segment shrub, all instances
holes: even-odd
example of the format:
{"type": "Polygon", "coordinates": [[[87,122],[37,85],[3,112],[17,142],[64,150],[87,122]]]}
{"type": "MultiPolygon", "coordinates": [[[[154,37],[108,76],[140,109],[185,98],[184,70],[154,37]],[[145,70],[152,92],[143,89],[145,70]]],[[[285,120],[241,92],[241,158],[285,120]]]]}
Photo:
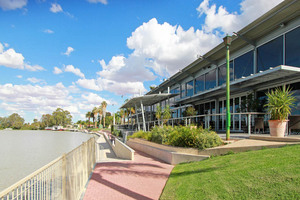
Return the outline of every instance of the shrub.
{"type": "Polygon", "coordinates": [[[111,133],[115,136],[118,137],[123,137],[122,132],[119,130],[115,130],[111,133]]]}
{"type": "Polygon", "coordinates": [[[202,127],[198,128],[192,128],[188,126],[184,126],[174,127],[168,126],[160,127],[158,126],[153,128],[150,132],[139,131],[133,134],[130,138],[142,138],[156,143],[163,144],[180,147],[191,147],[201,149],[209,148],[221,145],[223,143],[221,139],[215,132],[208,129],[203,129],[202,127]]]}

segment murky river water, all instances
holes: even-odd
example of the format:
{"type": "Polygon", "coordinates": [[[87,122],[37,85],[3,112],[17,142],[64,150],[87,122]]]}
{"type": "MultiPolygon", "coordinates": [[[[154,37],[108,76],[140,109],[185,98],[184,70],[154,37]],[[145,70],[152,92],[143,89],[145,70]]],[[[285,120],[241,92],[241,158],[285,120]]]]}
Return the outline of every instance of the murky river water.
{"type": "Polygon", "coordinates": [[[65,132],[43,131],[4,131],[0,131],[0,192],[11,185],[23,178],[62,155],[63,153],[67,153],[89,139],[92,135],[76,132],[65,132]]]}

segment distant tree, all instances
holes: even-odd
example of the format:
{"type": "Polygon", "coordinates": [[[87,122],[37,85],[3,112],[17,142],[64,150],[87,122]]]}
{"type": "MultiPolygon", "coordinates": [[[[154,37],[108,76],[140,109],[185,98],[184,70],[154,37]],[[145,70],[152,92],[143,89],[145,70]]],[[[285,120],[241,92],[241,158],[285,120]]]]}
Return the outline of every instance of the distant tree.
{"type": "Polygon", "coordinates": [[[25,120],[18,114],[16,113],[14,113],[8,117],[7,120],[7,121],[9,128],[18,129],[20,129],[23,125],[25,120]]]}
{"type": "Polygon", "coordinates": [[[55,125],[60,125],[65,126],[72,123],[72,117],[69,111],[61,109],[62,108],[57,108],[52,114],[52,120],[53,120],[55,125]]]}
{"type": "Polygon", "coordinates": [[[194,116],[198,113],[197,112],[194,107],[191,106],[187,108],[185,112],[186,114],[186,116],[194,116]]]}
{"type": "Polygon", "coordinates": [[[104,100],[101,104],[102,108],[103,118],[103,127],[105,127],[105,120],[106,114],[107,102],[105,101],[104,100]]]}
{"type": "Polygon", "coordinates": [[[156,86],[150,86],[150,90],[152,90],[156,88],[156,86]]]}
{"type": "Polygon", "coordinates": [[[85,116],[86,116],[87,119],[88,117],[89,127],[90,125],[90,118],[92,117],[92,113],[89,111],[88,111],[85,116]]]}
{"type": "Polygon", "coordinates": [[[101,105],[97,108],[98,116],[99,126],[102,124],[103,110],[101,105]]]}
{"type": "Polygon", "coordinates": [[[43,114],[41,118],[41,127],[43,128],[47,127],[55,125],[54,124],[53,119],[51,114],[43,114]]]}
{"type": "Polygon", "coordinates": [[[98,108],[96,107],[94,107],[92,111],[93,115],[92,114],[93,118],[93,121],[95,129],[97,126],[97,120],[95,120],[97,116],[98,112],[98,108]]]}

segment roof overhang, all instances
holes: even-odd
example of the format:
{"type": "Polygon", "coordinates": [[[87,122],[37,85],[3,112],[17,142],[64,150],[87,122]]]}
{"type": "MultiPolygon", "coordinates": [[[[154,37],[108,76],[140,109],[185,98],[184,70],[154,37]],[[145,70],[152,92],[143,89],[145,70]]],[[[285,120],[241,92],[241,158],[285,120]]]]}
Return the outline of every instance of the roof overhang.
{"type": "MultiPolygon", "coordinates": [[[[300,68],[291,66],[280,65],[274,68],[271,68],[265,71],[260,72],[252,75],[245,78],[241,78],[231,82],[230,86],[230,90],[231,94],[235,93],[239,93],[243,91],[250,90],[256,90],[262,87],[266,87],[269,85],[274,85],[278,84],[287,83],[294,80],[299,80],[300,74],[300,68]]],[[[186,103],[190,103],[201,100],[205,99],[206,100],[224,96],[226,95],[226,85],[222,85],[214,88],[208,91],[203,92],[188,98],[178,100],[177,102],[186,103]]]]}
{"type": "Polygon", "coordinates": [[[153,94],[136,97],[130,99],[124,104],[120,107],[121,109],[124,108],[129,108],[137,106],[140,107],[141,103],[145,106],[150,106],[167,99],[170,98],[177,96],[179,94],[174,94],[162,93],[160,94],[153,94]]]}

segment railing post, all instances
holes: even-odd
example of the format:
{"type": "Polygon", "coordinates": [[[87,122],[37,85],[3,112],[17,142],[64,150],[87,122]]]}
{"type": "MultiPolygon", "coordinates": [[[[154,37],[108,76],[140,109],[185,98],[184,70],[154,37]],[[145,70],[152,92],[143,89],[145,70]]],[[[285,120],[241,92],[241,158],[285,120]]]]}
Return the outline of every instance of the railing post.
{"type": "Polygon", "coordinates": [[[66,170],[66,154],[63,154],[62,159],[62,198],[63,200],[67,200],[67,190],[66,183],[67,185],[66,181],[67,177],[66,170]]]}
{"type": "Polygon", "coordinates": [[[251,135],[251,114],[248,114],[248,135],[251,135]]]}

